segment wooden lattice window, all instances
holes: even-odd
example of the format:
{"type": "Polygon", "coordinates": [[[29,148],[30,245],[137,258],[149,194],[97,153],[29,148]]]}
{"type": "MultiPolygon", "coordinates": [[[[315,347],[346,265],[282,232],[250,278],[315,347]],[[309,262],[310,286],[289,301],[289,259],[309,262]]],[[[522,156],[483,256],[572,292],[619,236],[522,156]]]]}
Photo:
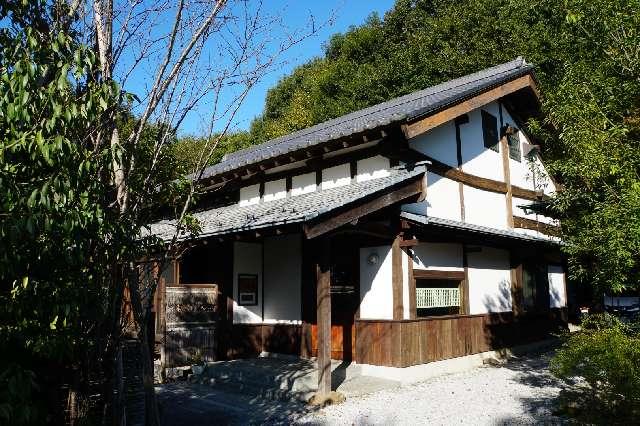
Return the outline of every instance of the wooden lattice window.
{"type": "Polygon", "coordinates": [[[458,314],[462,312],[462,300],[461,281],[456,279],[416,279],[416,308],[418,317],[458,314]]]}
{"type": "Polygon", "coordinates": [[[484,146],[489,149],[499,152],[498,120],[495,116],[481,109],[483,136],[484,146]]]}

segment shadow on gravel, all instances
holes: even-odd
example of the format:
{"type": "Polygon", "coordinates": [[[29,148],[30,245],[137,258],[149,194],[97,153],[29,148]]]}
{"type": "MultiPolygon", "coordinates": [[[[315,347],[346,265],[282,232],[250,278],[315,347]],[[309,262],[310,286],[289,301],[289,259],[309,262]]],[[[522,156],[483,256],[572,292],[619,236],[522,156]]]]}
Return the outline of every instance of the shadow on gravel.
{"type": "Polygon", "coordinates": [[[290,424],[303,415],[308,413],[312,410],[305,404],[293,401],[274,400],[257,396],[245,395],[216,390],[206,385],[178,382],[159,386],[157,390],[163,426],[181,425],[194,426],[217,425],[256,425],[260,424],[279,425],[290,424]]]}
{"type": "MultiPolygon", "coordinates": [[[[550,391],[548,396],[530,397],[519,398],[527,413],[535,420],[536,424],[566,424],[571,423],[569,419],[560,415],[558,410],[565,392],[567,392],[568,386],[563,382],[555,377],[549,370],[549,363],[555,352],[555,348],[510,360],[500,367],[517,372],[516,381],[532,388],[550,391]]],[[[506,418],[496,419],[496,425],[512,425],[522,422],[515,418],[506,418]]]]}

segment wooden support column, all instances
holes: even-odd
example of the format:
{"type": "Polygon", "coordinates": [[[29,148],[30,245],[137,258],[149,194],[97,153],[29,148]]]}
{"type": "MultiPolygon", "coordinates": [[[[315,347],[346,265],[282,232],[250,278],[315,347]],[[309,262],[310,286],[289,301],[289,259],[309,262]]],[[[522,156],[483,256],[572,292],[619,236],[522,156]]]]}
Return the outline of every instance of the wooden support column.
{"type": "Polygon", "coordinates": [[[322,238],[318,245],[316,255],[316,272],[317,282],[316,286],[317,296],[316,302],[317,316],[317,340],[318,348],[317,353],[318,375],[318,385],[317,396],[322,397],[328,395],[331,391],[331,297],[330,290],[331,284],[330,261],[330,241],[326,238],[322,238]]]}
{"type": "Polygon", "coordinates": [[[413,271],[414,267],[414,263],[411,248],[406,249],[408,256],[408,275],[409,283],[408,281],[409,289],[409,311],[410,319],[416,319],[417,315],[416,296],[416,283],[413,271]]]}
{"type": "MultiPolygon", "coordinates": [[[[513,193],[510,176],[510,171],[509,148],[506,134],[502,134],[500,140],[500,148],[502,155],[503,171],[504,179],[506,186],[506,204],[507,226],[510,228],[514,228],[512,199],[513,193]]],[[[504,125],[503,123],[502,104],[499,104],[500,120],[500,132],[502,133],[504,125]]]]}
{"type": "Polygon", "coordinates": [[[392,244],[392,283],[393,305],[393,320],[403,320],[403,280],[402,257],[402,251],[400,245],[402,239],[402,235],[400,232],[395,238],[392,244]]]}

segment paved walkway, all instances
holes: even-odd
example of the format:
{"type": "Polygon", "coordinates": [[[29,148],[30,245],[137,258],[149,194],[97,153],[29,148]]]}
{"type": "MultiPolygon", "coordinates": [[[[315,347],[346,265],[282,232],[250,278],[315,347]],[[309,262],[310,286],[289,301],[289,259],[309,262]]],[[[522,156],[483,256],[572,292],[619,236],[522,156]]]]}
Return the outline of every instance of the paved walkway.
{"type": "Polygon", "coordinates": [[[177,383],[159,386],[159,396],[165,425],[274,424],[335,425],[381,425],[448,424],[491,425],[522,424],[556,424],[564,421],[552,414],[554,400],[560,391],[561,385],[547,370],[549,354],[518,358],[500,366],[486,366],[469,371],[440,377],[411,386],[380,391],[367,395],[349,397],[344,404],[327,407],[321,410],[311,410],[302,403],[277,401],[222,391],[208,385],[177,383]]]}

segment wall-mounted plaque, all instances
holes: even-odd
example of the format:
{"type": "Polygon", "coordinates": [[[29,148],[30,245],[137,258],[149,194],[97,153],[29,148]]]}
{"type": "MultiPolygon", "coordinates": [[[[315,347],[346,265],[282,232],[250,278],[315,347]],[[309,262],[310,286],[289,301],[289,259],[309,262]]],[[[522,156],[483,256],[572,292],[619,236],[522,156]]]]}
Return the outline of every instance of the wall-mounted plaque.
{"type": "Polygon", "coordinates": [[[237,301],[238,305],[247,306],[258,305],[258,275],[254,274],[238,274],[238,297],[237,301]]]}

